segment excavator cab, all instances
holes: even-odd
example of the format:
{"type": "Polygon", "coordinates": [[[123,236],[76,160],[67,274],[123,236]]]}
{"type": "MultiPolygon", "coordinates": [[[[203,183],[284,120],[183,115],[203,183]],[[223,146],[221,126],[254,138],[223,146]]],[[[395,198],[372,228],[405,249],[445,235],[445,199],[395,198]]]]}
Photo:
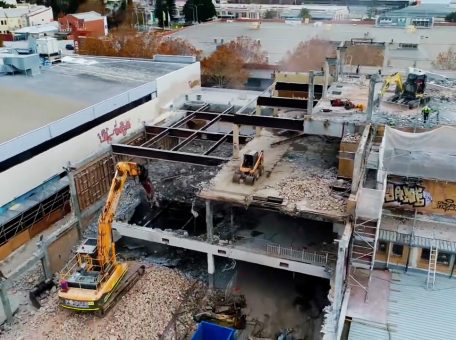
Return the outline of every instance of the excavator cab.
{"type": "Polygon", "coordinates": [[[258,152],[252,152],[244,154],[242,168],[249,169],[253,168],[258,158],[258,152]]]}
{"type": "Polygon", "coordinates": [[[416,99],[418,96],[423,94],[425,90],[425,86],[427,78],[426,74],[413,73],[409,73],[407,77],[403,96],[408,99],[416,99]]]}

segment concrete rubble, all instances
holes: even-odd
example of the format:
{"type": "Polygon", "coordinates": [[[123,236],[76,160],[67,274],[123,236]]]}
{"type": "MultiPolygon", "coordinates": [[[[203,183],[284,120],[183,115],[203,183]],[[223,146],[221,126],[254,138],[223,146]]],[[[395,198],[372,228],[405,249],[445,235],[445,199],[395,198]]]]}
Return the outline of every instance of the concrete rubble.
{"type": "Polygon", "coordinates": [[[90,314],[82,314],[60,309],[58,305],[57,291],[53,291],[42,302],[43,307],[38,310],[24,310],[17,315],[13,325],[5,327],[1,335],[1,339],[123,339],[159,339],[172,319],[173,313],[179,307],[186,304],[186,293],[194,282],[177,271],[157,266],[146,267],[146,272],[133,288],[120,299],[112,310],[103,319],[90,314]]]}
{"type": "Polygon", "coordinates": [[[332,191],[331,186],[337,178],[337,170],[334,168],[323,170],[319,168],[310,168],[306,170],[305,176],[297,176],[289,177],[279,183],[281,197],[284,197],[289,203],[296,202],[294,203],[302,202],[308,207],[314,210],[323,211],[332,211],[345,212],[346,206],[346,200],[341,196],[332,191]]]}
{"type": "Polygon", "coordinates": [[[342,139],[342,142],[349,143],[358,143],[361,138],[361,135],[359,134],[345,134],[342,139]]]}

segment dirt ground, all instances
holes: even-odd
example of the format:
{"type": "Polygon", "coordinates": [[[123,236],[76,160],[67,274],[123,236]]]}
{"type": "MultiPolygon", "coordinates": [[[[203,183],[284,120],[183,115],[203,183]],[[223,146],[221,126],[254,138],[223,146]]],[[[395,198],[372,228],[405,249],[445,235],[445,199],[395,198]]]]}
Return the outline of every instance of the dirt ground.
{"type": "Polygon", "coordinates": [[[286,329],[292,330],[291,335],[298,339],[321,340],[320,330],[323,316],[322,310],[328,302],[326,298],[329,287],[329,281],[304,275],[296,274],[289,272],[238,261],[236,269],[237,277],[233,289],[236,293],[245,295],[247,306],[244,312],[246,312],[249,329],[243,332],[241,338],[245,338],[244,334],[275,339],[280,332],[286,329]]]}

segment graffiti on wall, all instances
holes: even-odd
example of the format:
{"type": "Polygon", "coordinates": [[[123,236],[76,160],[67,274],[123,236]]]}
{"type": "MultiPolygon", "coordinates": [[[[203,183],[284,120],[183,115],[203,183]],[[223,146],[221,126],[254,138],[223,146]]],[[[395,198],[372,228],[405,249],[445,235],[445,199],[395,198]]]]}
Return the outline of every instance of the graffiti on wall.
{"type": "Polygon", "coordinates": [[[427,203],[431,203],[426,201],[426,196],[428,197],[428,201],[432,201],[432,197],[429,193],[425,192],[425,188],[420,185],[412,185],[401,183],[388,183],[385,195],[385,203],[396,203],[402,205],[406,204],[411,206],[415,208],[421,207],[425,207],[427,203]]]}
{"type": "Polygon", "coordinates": [[[118,124],[116,120],[112,129],[108,127],[102,129],[97,135],[99,139],[100,143],[105,143],[103,142],[109,143],[111,142],[114,136],[126,136],[129,129],[131,129],[131,125],[130,120],[125,120],[127,121],[122,121],[118,124]]]}
{"type": "Polygon", "coordinates": [[[439,209],[443,210],[445,212],[456,212],[456,201],[453,199],[444,199],[446,200],[436,202],[436,208],[439,209]]]}
{"type": "Polygon", "coordinates": [[[408,183],[404,181],[388,181],[384,201],[385,208],[396,208],[408,210],[416,209],[418,211],[424,213],[450,215],[456,215],[456,183],[441,182],[424,180],[414,183],[408,183]]]}

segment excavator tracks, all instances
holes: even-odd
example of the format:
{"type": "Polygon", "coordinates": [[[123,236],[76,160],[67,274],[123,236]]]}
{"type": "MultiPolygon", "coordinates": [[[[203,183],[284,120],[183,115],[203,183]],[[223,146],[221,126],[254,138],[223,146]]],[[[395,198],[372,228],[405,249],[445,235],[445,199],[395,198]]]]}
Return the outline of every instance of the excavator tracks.
{"type": "Polygon", "coordinates": [[[129,263],[129,267],[127,272],[121,280],[118,286],[114,290],[109,298],[99,311],[95,312],[97,316],[101,317],[105,316],[107,312],[111,309],[120,298],[131,289],[144,273],[145,271],[145,266],[143,265],[129,263]]]}

